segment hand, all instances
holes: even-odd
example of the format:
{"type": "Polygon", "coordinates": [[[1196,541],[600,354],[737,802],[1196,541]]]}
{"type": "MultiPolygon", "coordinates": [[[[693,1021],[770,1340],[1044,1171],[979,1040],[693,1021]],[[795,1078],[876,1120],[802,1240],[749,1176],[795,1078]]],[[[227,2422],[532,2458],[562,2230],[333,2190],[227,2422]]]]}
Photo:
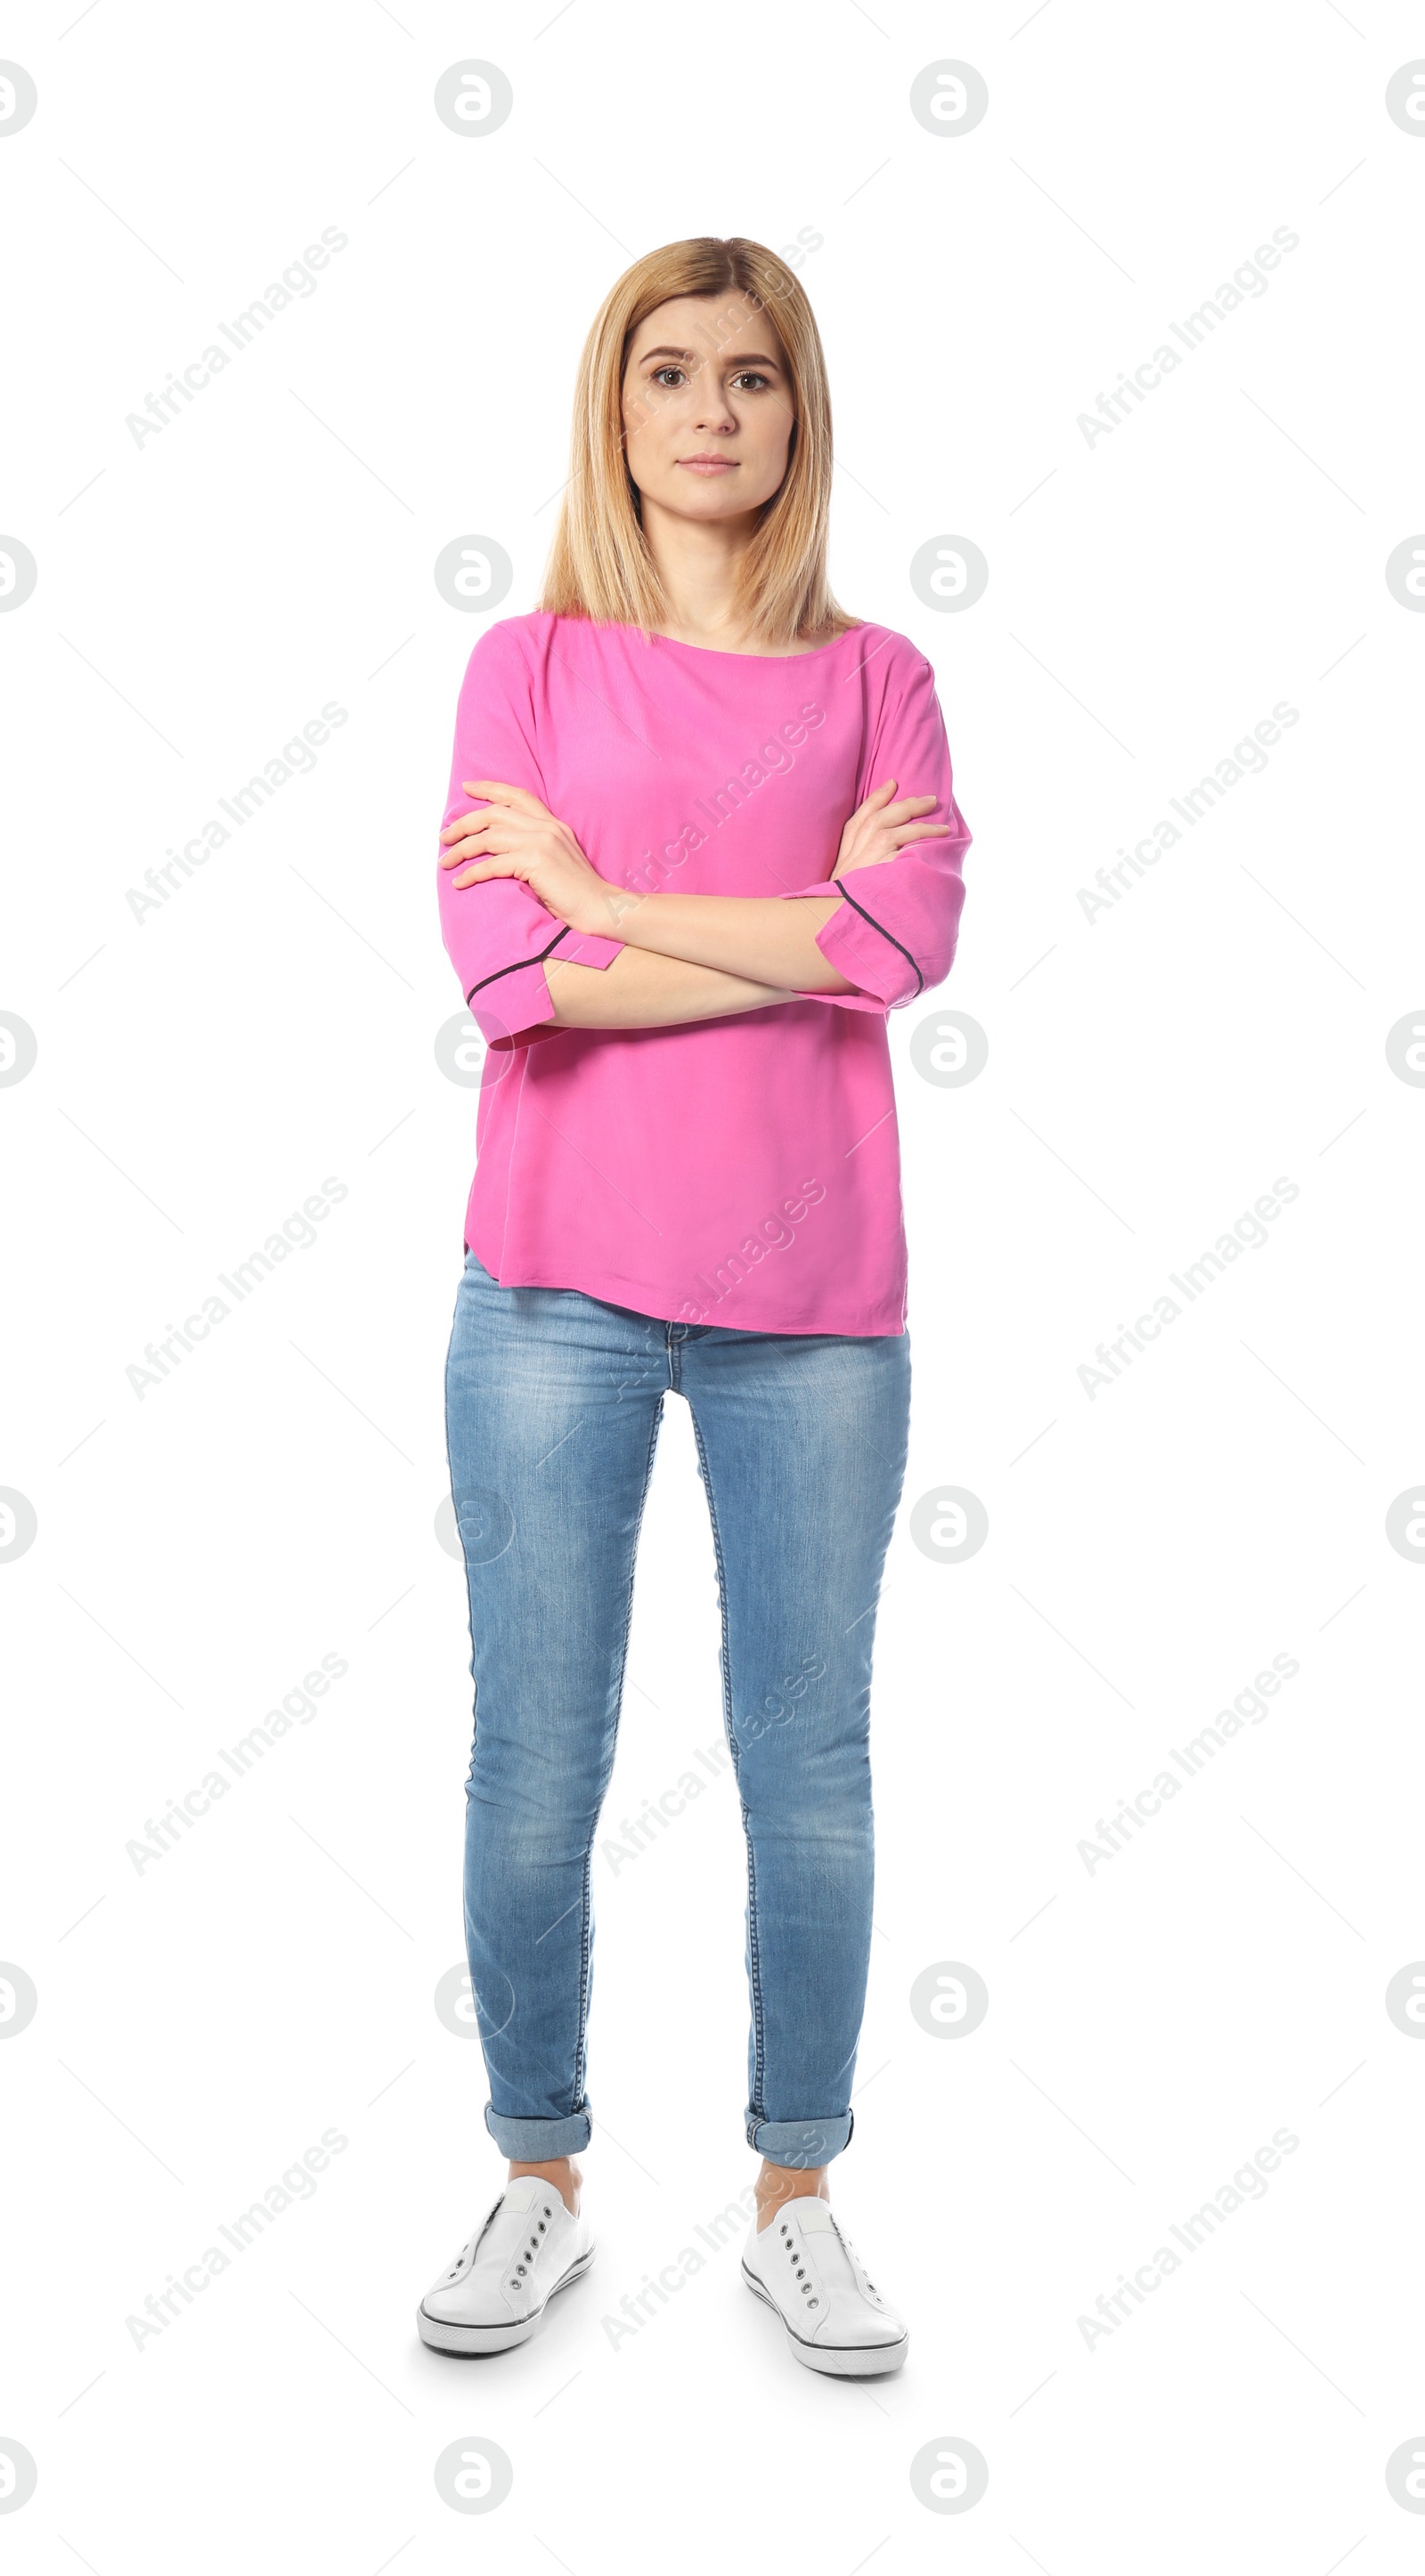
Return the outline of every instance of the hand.
{"type": "Polygon", "coordinates": [[[526,883],[551,914],[578,931],[617,937],[614,909],[620,893],[597,874],[568,826],[558,820],[532,792],[495,781],[463,782],[465,794],[488,800],[483,810],[459,817],[442,831],[441,866],[460,868],[453,882],[460,888],[497,877],[515,877],[526,883]]]}
{"type": "Polygon", "coordinates": [[[854,870],[895,860],[903,848],[920,838],[949,833],[949,824],[911,819],[937,804],[934,796],[910,797],[895,803],[889,802],[898,783],[893,777],[871,792],[864,804],[853,813],[844,828],[832,879],[854,870]]]}

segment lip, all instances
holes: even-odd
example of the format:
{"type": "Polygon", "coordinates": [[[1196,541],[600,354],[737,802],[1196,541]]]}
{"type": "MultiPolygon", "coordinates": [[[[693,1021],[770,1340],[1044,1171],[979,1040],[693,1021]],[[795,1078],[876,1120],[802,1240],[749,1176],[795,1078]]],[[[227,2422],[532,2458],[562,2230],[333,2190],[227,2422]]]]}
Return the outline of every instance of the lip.
{"type": "Polygon", "coordinates": [[[701,453],[678,461],[684,469],[704,474],[721,473],[737,470],[739,461],[713,454],[701,453]]]}

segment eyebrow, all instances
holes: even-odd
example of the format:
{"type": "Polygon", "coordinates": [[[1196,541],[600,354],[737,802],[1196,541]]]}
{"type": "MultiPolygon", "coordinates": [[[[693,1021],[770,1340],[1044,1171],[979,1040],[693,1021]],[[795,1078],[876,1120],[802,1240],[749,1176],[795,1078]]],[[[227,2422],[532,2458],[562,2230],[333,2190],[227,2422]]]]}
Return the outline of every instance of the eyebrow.
{"type": "MultiPolygon", "coordinates": [[[[683,349],[661,346],[644,352],[636,363],[643,364],[654,358],[671,358],[684,361],[694,358],[698,353],[683,349]]],[[[758,353],[735,353],[724,360],[728,365],[745,366],[755,364],[776,369],[779,361],[758,353]]]]}

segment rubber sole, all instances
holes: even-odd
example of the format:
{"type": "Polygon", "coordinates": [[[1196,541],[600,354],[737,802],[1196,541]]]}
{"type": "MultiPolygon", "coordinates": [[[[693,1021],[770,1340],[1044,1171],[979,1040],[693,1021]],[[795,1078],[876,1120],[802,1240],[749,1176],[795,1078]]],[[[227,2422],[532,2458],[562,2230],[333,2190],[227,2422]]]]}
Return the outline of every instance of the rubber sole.
{"type": "Polygon", "coordinates": [[[826,2375],[860,2377],[889,2374],[901,2368],[910,2348],[908,2332],[891,2344],[867,2346],[815,2346],[798,2337],[778,2306],[743,2260],[742,2277],[753,2294],[777,2316],[783,2325],[793,2353],[803,2365],[826,2375]]]}
{"type": "Polygon", "coordinates": [[[502,2351],[526,2342],[539,2330],[551,2300],[585,2274],[594,2260],[595,2248],[590,2247],[553,2286],[542,2306],[528,2318],[506,2326],[465,2325],[431,2316],[422,2302],[417,2312],[418,2332],[423,2343],[433,2350],[460,2355],[480,2355],[502,2351]]]}

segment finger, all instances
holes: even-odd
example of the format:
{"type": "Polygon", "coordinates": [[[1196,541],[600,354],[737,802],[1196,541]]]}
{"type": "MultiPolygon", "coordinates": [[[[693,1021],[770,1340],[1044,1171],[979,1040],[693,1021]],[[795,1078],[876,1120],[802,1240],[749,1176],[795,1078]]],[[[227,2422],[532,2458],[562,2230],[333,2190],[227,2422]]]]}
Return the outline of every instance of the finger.
{"type": "Polygon", "coordinates": [[[450,849],[442,854],[444,863],[463,857],[473,858],[514,851],[527,844],[527,819],[508,809],[492,809],[463,818],[453,829],[457,836],[450,849]]]}
{"type": "Polygon", "coordinates": [[[853,870],[890,863],[901,854],[901,847],[923,837],[944,835],[950,831],[949,823],[910,823],[890,828],[897,847],[873,851],[864,855],[855,854],[844,868],[839,863],[833,874],[849,873],[853,870]]]}
{"type": "Polygon", "coordinates": [[[478,837],[472,833],[464,836],[451,847],[441,853],[440,864],[445,867],[455,866],[473,860],[486,858],[497,853],[504,854],[518,845],[504,834],[494,840],[489,833],[481,833],[478,837]]]}
{"type": "Polygon", "coordinates": [[[460,888],[492,878],[513,876],[519,873],[518,864],[514,859],[504,856],[484,857],[466,868],[454,878],[455,887],[460,888]]]}
{"type": "Polygon", "coordinates": [[[492,803],[510,806],[527,813],[546,815],[550,810],[530,791],[501,782],[487,781],[463,782],[465,794],[483,798],[492,803]]]}
{"type": "Polygon", "coordinates": [[[884,822],[893,824],[934,807],[938,800],[934,795],[909,796],[886,808],[880,819],[884,822]]]}
{"type": "Polygon", "coordinates": [[[485,822],[513,818],[514,809],[499,809],[486,805],[471,810],[456,817],[443,829],[440,838],[448,840],[474,828],[485,822]]]}
{"type": "Polygon", "coordinates": [[[520,844],[518,837],[501,832],[493,834],[487,833],[464,840],[443,856],[443,864],[462,864],[488,859],[495,856],[512,858],[519,852],[520,844]]]}
{"type": "Polygon", "coordinates": [[[464,839],[491,828],[510,829],[517,818],[507,809],[483,808],[460,817],[442,832],[441,840],[452,841],[464,839]]]}
{"type": "Polygon", "coordinates": [[[862,814],[879,811],[894,794],[898,782],[893,778],[889,778],[879,786],[871,790],[863,804],[858,810],[862,814]]]}
{"type": "Polygon", "coordinates": [[[896,784],[895,779],[890,779],[870,791],[861,805],[848,818],[848,827],[865,817],[879,815],[887,800],[894,792],[896,784]]]}

